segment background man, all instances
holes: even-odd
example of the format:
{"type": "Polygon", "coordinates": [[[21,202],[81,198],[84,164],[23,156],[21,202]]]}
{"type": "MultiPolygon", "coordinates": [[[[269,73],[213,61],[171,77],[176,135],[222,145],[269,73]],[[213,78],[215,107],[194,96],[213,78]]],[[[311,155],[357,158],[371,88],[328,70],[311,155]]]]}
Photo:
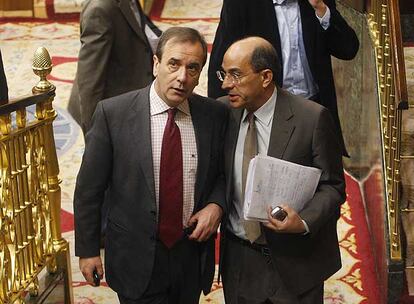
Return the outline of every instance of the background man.
{"type": "Polygon", "coordinates": [[[89,130],[92,116],[99,101],[103,99],[111,97],[147,86],[153,80],[152,71],[152,58],[158,38],[161,33],[142,11],[139,1],[135,0],[86,0],[82,5],[82,10],[80,18],[81,40],[81,48],[79,54],[78,68],[68,106],[68,110],[81,127],[84,134],[89,130]]]}
{"type": "Polygon", "coordinates": [[[341,267],[339,247],[336,230],[336,223],[340,213],[340,205],[345,199],[345,189],[340,146],[337,139],[334,135],[335,127],[327,109],[302,97],[293,95],[275,85],[274,76],[278,73],[276,52],[270,43],[260,37],[251,37],[234,43],[225,54],[222,66],[223,70],[218,73],[223,88],[228,94],[228,101],[232,109],[225,144],[225,164],[227,187],[227,199],[229,203],[229,216],[226,222],[222,224],[224,237],[222,257],[222,274],[226,304],[243,303],[323,303],[323,282],[341,267]],[[288,216],[283,222],[269,218],[269,223],[264,225],[254,222],[243,220],[243,209],[244,191],[248,162],[257,153],[264,154],[296,163],[321,169],[322,173],[315,195],[299,213],[285,205],[288,216]]]}
{"type": "Polygon", "coordinates": [[[338,116],[336,97],[331,64],[331,55],[340,59],[349,60],[355,57],[359,47],[359,43],[356,35],[336,9],[335,0],[261,0],[257,1],[243,0],[224,0],[219,24],[215,38],[210,59],[208,83],[208,96],[215,98],[225,95],[220,83],[215,76],[215,72],[220,68],[225,51],[235,41],[248,36],[261,36],[270,42],[278,52],[281,68],[275,77],[278,85],[295,95],[299,95],[317,102],[329,109],[337,129],[337,136],[341,141],[343,154],[347,156],[338,116]]]}
{"type": "Polygon", "coordinates": [[[203,37],[194,29],[173,27],[163,33],[154,58],[154,71],[155,81],[148,87],[105,100],[98,104],[90,131],[86,134],[86,148],[76,186],[74,203],[75,219],[75,254],[80,257],[80,268],[88,282],[92,282],[92,273],[95,267],[102,278],[103,273],[99,251],[100,208],[105,191],[108,187],[109,213],[105,244],[106,278],[109,286],[117,292],[121,303],[198,303],[201,290],[209,293],[214,273],[214,238],[222,215],[225,210],[225,190],[222,160],[222,147],[227,119],[226,106],[215,101],[191,93],[198,83],[201,70],[206,61],[207,47],[203,37]]]}

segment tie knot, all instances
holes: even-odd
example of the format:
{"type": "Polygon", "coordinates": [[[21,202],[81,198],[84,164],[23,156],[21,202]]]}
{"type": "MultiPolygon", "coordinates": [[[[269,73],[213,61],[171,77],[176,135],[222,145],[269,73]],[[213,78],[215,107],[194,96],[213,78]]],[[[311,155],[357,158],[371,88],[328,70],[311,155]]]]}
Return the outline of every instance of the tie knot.
{"type": "Polygon", "coordinates": [[[247,117],[247,119],[250,125],[254,123],[255,115],[254,117],[254,112],[248,112],[247,117]]]}
{"type": "Polygon", "coordinates": [[[174,119],[175,116],[177,111],[177,108],[169,108],[167,111],[168,115],[168,119],[174,119]]]}

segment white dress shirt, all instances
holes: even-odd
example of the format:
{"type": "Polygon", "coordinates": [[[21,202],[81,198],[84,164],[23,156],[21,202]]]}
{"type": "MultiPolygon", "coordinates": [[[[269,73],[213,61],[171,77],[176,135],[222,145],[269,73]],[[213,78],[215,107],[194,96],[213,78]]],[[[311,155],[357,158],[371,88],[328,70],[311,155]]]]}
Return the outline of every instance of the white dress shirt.
{"type": "MultiPolygon", "coordinates": [[[[233,206],[235,207],[230,210],[229,218],[230,224],[230,230],[237,236],[244,239],[247,239],[242,222],[243,218],[243,211],[242,176],[242,167],[243,161],[244,143],[249,123],[247,119],[248,110],[244,110],[240,126],[234,159],[233,180],[234,189],[233,198],[233,206]]],[[[259,154],[267,155],[272,125],[274,117],[274,111],[276,103],[277,91],[276,88],[272,95],[264,105],[254,112],[257,133],[258,149],[259,154]]]]}
{"type": "MultiPolygon", "coordinates": [[[[316,95],[319,91],[318,87],[313,78],[306,55],[302,32],[302,27],[300,11],[298,0],[273,0],[275,7],[276,16],[278,25],[281,47],[283,67],[283,88],[295,95],[300,95],[306,98],[316,95]]],[[[330,11],[328,7],[325,15],[321,18],[315,14],[324,30],[328,28],[330,24],[330,11]]]]}
{"type": "MultiPolygon", "coordinates": [[[[246,234],[243,227],[244,216],[243,215],[244,196],[242,192],[242,170],[244,146],[245,139],[249,123],[247,119],[248,111],[244,110],[240,124],[234,159],[233,176],[233,204],[234,208],[231,209],[229,215],[230,231],[239,237],[247,240],[246,234]]],[[[257,132],[258,150],[258,154],[268,155],[269,145],[273,120],[275,119],[274,114],[277,97],[277,89],[275,88],[272,95],[265,104],[254,112],[255,120],[255,124],[257,132]]],[[[302,221],[305,227],[305,234],[309,233],[309,229],[307,224],[303,219],[302,221]]]]}
{"type": "MultiPolygon", "coordinates": [[[[175,115],[175,122],[180,130],[182,146],[183,166],[183,226],[186,227],[194,208],[194,192],[197,170],[197,164],[198,158],[195,134],[191,115],[188,101],[186,100],[177,107],[178,110],[175,115]]],[[[160,163],[163,135],[168,116],[167,110],[170,108],[158,95],[154,87],[156,80],[152,84],[150,90],[150,112],[151,134],[151,138],[153,162],[155,187],[157,211],[159,210],[159,201],[160,163]]]]}

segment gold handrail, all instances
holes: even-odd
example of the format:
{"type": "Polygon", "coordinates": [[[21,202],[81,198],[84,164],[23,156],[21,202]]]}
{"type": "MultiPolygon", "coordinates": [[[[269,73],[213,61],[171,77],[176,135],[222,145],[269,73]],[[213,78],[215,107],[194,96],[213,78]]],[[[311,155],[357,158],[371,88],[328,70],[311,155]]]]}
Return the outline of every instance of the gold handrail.
{"type": "Polygon", "coordinates": [[[52,123],[57,115],[51,104],[55,95],[55,87],[46,80],[46,76],[50,73],[52,66],[48,52],[43,48],[39,48],[35,53],[33,67],[34,73],[40,77],[40,81],[33,89],[33,95],[9,103],[0,107],[0,292],[0,303],[24,303],[27,289],[32,297],[39,295],[39,274],[46,266],[50,274],[61,274],[65,284],[65,303],[73,303],[69,249],[68,242],[62,238],[60,227],[60,212],[61,204],[59,180],[58,175],[59,171],[53,134],[52,123]],[[36,107],[35,119],[27,118],[27,107],[34,103],[36,107]]]}
{"type": "Polygon", "coordinates": [[[381,117],[380,122],[382,134],[383,152],[383,158],[388,224],[388,228],[390,243],[390,258],[394,261],[402,261],[400,222],[400,185],[401,179],[400,174],[401,144],[402,110],[408,109],[408,97],[403,56],[402,41],[401,32],[399,24],[400,21],[398,0],[382,0],[376,1],[372,0],[367,7],[369,28],[375,47],[377,70],[380,115],[381,117]]]}

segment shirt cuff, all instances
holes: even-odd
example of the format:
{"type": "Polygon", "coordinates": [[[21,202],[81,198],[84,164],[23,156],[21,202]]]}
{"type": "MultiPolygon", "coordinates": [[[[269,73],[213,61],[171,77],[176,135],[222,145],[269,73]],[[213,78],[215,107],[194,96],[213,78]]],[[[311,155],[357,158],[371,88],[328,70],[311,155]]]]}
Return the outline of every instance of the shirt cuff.
{"type": "Polygon", "coordinates": [[[304,235],[306,235],[310,233],[310,232],[309,228],[307,224],[303,219],[302,221],[305,227],[305,231],[306,230],[303,234],[304,235]]]}
{"type": "Polygon", "coordinates": [[[320,17],[315,13],[315,14],[318,19],[320,23],[320,24],[324,30],[327,30],[329,28],[330,24],[330,18],[331,14],[330,10],[328,6],[326,6],[327,8],[325,13],[324,16],[320,17]]]}

